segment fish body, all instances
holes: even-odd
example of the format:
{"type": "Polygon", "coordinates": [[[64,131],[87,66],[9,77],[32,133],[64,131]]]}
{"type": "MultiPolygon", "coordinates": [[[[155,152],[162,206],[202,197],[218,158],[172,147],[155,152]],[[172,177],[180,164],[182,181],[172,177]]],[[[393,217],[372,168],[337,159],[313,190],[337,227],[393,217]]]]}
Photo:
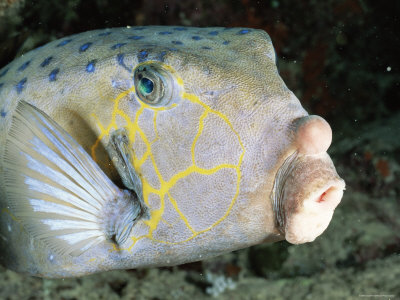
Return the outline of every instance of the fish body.
{"type": "Polygon", "coordinates": [[[294,244],[312,241],[325,230],[343,193],[344,185],[326,152],[331,142],[331,128],[322,118],[308,115],[296,97],[285,85],[277,71],[275,53],[270,38],[264,31],[246,28],[206,28],[151,26],[95,30],[56,40],[22,56],[0,70],[0,263],[16,271],[42,277],[68,277],[115,269],[173,265],[202,259],[256,244],[286,239],[294,244]]]}

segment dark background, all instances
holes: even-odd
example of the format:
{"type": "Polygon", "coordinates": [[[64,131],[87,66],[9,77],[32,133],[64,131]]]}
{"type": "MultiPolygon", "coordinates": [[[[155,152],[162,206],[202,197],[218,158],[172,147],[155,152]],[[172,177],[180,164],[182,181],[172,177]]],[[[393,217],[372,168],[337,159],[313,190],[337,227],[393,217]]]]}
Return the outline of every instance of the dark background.
{"type": "MultiPolygon", "coordinates": [[[[242,288],[244,299],[267,299],[260,296],[264,290],[269,299],[301,299],[310,296],[314,299],[348,299],[363,294],[400,296],[400,118],[400,75],[399,64],[400,48],[399,29],[400,1],[352,0],[328,0],[324,1],[288,0],[171,0],[167,1],[153,0],[70,0],[60,1],[40,0],[36,1],[0,0],[0,68],[23,53],[53,40],[75,33],[99,28],[142,25],[235,26],[264,29],[269,33],[276,49],[281,76],[309,112],[323,116],[333,127],[334,139],[330,152],[340,175],[346,180],[347,190],[327,231],[313,243],[294,247],[284,242],[253,247],[213,260],[153,271],[121,272],[115,275],[101,275],[68,282],[53,281],[48,293],[67,295],[94,280],[99,291],[107,287],[111,294],[104,292],[103,297],[127,297],[131,284],[144,288],[144,294],[154,292],[153,299],[170,299],[167,291],[156,294],[156,288],[146,288],[145,284],[152,280],[152,272],[158,272],[156,283],[159,288],[173,289],[163,276],[168,273],[167,279],[184,274],[181,285],[182,298],[207,296],[207,287],[213,286],[213,280],[203,274],[216,274],[231,278],[242,288]]],[[[28,296],[33,292],[41,294],[44,283],[35,279],[25,279],[3,269],[0,273],[1,282],[20,287],[28,296]]],[[[1,287],[0,296],[20,295],[13,290],[1,287]]],[[[227,299],[236,299],[241,292],[237,289],[230,293],[226,291],[227,299]]],[[[89,292],[95,293],[97,288],[91,288],[89,292]]],[[[135,295],[141,295],[137,289],[135,295]]]]}

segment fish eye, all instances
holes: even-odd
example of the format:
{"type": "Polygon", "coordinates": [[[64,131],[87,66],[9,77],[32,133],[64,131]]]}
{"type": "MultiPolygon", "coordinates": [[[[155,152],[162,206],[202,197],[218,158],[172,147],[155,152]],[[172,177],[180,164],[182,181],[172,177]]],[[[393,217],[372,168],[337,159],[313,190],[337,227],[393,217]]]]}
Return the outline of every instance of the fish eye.
{"type": "Polygon", "coordinates": [[[154,84],[152,80],[148,78],[144,77],[142,77],[139,82],[138,84],[138,88],[139,92],[140,93],[145,96],[147,96],[151,94],[154,90],[154,84]]]}
{"type": "Polygon", "coordinates": [[[134,72],[134,83],[137,97],[143,102],[153,106],[164,106],[177,99],[179,88],[173,75],[159,64],[154,62],[147,62],[138,66],[134,72]]]}

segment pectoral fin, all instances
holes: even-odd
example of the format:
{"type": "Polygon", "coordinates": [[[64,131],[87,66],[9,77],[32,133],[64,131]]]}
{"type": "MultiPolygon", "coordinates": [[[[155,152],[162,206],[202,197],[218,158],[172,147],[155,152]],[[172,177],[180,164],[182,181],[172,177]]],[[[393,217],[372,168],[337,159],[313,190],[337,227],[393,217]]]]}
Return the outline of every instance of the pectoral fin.
{"type": "Polygon", "coordinates": [[[28,103],[20,101],[13,116],[11,126],[6,139],[5,151],[3,156],[4,168],[4,181],[6,197],[11,210],[33,237],[43,240],[48,246],[62,254],[79,255],[92,247],[108,240],[119,245],[126,240],[133,226],[145,211],[141,201],[134,192],[119,189],[103,172],[99,167],[78,143],[64,130],[48,116],[43,112],[28,103]]]}

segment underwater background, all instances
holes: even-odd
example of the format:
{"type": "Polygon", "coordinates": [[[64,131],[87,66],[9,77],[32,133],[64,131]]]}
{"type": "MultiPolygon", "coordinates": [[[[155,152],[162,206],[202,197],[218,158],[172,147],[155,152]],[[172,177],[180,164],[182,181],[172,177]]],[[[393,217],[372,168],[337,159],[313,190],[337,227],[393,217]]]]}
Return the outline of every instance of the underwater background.
{"type": "Polygon", "coordinates": [[[0,68],[27,51],[64,36],[89,30],[131,25],[237,26],[264,29],[270,34],[277,53],[280,73],[289,88],[294,92],[308,112],[322,116],[331,124],[334,139],[329,152],[341,176],[346,182],[346,189],[342,203],[337,207],[330,226],[315,242],[296,246],[285,242],[251,247],[209,260],[174,267],[108,272],[75,279],[51,280],[23,276],[0,267],[0,299],[243,299],[360,299],[365,298],[400,299],[400,72],[399,68],[400,40],[398,33],[400,26],[400,1],[346,0],[309,1],[305,0],[167,0],[59,0],[0,0],[0,68]]]}

